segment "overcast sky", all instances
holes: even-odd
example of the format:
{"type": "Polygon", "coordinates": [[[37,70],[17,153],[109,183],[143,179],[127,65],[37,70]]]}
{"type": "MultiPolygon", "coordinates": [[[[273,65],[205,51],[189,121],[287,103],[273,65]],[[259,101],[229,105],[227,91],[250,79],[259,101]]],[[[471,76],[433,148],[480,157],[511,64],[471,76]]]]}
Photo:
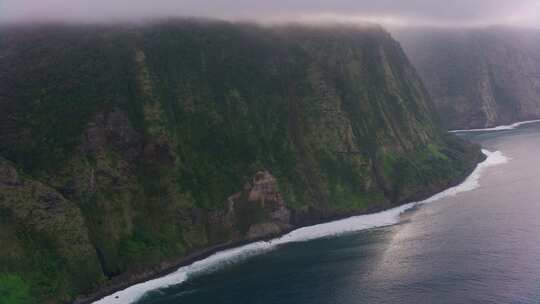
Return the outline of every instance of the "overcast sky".
{"type": "Polygon", "coordinates": [[[540,27],[540,0],[21,0],[0,0],[0,22],[10,22],[40,20],[97,21],[118,21],[177,16],[187,16],[210,17],[235,20],[242,19],[267,22],[282,21],[373,21],[389,25],[473,26],[481,25],[508,24],[540,27]]]}

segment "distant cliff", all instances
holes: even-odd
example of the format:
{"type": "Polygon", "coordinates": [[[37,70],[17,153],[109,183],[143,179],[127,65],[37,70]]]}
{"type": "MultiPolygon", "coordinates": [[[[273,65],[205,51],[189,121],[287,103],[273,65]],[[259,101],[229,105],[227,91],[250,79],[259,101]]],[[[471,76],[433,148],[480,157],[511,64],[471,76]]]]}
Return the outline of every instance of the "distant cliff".
{"type": "Polygon", "coordinates": [[[0,258],[0,283],[11,287],[6,296],[22,295],[17,304],[32,298],[41,303],[69,301],[84,293],[121,286],[153,276],[194,256],[222,246],[276,235],[300,226],[346,216],[379,210],[427,196],[461,180],[481,158],[478,148],[445,133],[438,126],[433,104],[398,43],[379,27],[312,27],[290,26],[268,28],[238,24],[181,20],[137,26],[75,26],[53,25],[5,28],[0,35],[0,258]]]}
{"type": "Polygon", "coordinates": [[[419,72],[432,96],[445,125],[449,128],[481,128],[520,121],[540,118],[540,30],[534,30],[493,27],[494,28],[461,30],[451,29],[410,29],[396,32],[396,37],[402,44],[407,54],[419,72]]]}

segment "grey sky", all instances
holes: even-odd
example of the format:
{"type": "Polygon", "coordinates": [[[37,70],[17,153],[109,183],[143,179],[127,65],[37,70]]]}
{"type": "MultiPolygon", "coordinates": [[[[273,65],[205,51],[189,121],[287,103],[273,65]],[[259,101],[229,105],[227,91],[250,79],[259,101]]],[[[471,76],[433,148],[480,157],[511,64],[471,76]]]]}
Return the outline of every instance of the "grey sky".
{"type": "Polygon", "coordinates": [[[113,0],[0,0],[0,21],[56,20],[83,21],[135,20],[158,17],[179,16],[193,16],[232,19],[244,19],[267,22],[280,21],[374,21],[389,25],[420,25],[465,26],[500,24],[512,24],[526,26],[540,26],[540,0],[263,0],[113,0]]]}

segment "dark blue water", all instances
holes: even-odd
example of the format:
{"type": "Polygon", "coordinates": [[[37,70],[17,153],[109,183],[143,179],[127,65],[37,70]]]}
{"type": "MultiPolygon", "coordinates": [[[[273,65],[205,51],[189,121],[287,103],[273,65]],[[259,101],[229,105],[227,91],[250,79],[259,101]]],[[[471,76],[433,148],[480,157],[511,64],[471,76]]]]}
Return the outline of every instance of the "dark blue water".
{"type": "Polygon", "coordinates": [[[301,243],[286,244],[271,252],[223,268],[215,272],[195,276],[181,285],[150,293],[139,303],[242,304],[305,304],[412,303],[540,303],[540,125],[530,125],[514,131],[467,135],[491,151],[498,150],[511,159],[507,164],[491,167],[483,172],[479,188],[428,205],[424,205],[404,214],[399,225],[364,231],[350,235],[301,243]]]}

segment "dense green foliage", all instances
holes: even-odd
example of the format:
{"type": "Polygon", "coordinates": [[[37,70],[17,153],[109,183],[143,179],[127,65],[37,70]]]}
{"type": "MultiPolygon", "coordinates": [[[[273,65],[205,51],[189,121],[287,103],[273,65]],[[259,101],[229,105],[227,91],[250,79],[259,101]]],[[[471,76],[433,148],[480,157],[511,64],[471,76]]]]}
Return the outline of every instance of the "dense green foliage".
{"type": "Polygon", "coordinates": [[[30,296],[30,288],[27,283],[22,280],[19,276],[11,274],[0,274],[0,304],[29,304],[34,303],[30,296]]]}
{"type": "Polygon", "coordinates": [[[0,162],[0,194],[5,199],[0,208],[7,210],[0,224],[8,229],[0,237],[17,250],[15,255],[0,248],[0,272],[9,271],[25,279],[37,297],[56,300],[66,299],[98,287],[106,277],[136,272],[211,245],[242,240],[256,224],[270,221],[272,208],[262,202],[252,205],[242,192],[257,172],[268,171],[276,178],[291,217],[291,227],[337,217],[381,209],[426,195],[456,182],[479,160],[479,150],[451,136],[441,135],[430,99],[397,42],[380,28],[316,27],[287,26],[270,28],[217,22],[171,21],[142,26],[53,26],[5,29],[0,38],[0,156],[8,160],[0,162]],[[43,206],[44,217],[26,213],[17,206],[43,206]],[[65,230],[46,229],[55,219],[69,223],[65,230]],[[72,267],[80,256],[87,257],[79,270],[72,267]],[[39,276],[48,276],[48,283],[43,285],[39,276]],[[67,245],[77,239],[79,246],[67,245]],[[70,218],[56,215],[70,213],[70,218]]]}

